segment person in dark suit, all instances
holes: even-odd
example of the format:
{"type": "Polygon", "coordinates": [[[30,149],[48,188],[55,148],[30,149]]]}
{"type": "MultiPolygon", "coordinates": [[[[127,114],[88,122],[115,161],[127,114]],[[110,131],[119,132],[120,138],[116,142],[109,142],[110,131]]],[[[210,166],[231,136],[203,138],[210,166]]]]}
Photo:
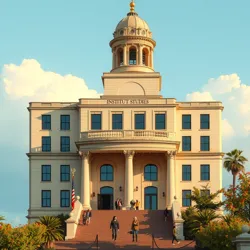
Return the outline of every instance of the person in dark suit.
{"type": "Polygon", "coordinates": [[[116,241],[118,232],[119,230],[119,223],[116,216],[114,216],[110,224],[110,228],[112,231],[112,240],[116,241]]]}

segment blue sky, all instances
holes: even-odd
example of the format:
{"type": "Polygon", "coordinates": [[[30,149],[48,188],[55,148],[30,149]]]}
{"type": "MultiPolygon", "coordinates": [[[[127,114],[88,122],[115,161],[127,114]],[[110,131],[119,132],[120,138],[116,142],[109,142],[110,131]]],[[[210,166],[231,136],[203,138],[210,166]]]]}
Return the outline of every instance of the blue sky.
{"type": "MultiPolygon", "coordinates": [[[[26,108],[30,101],[47,100],[46,89],[55,94],[55,100],[68,98],[73,101],[85,96],[90,96],[89,88],[95,90],[99,93],[103,93],[101,78],[102,73],[110,71],[112,62],[109,42],[112,38],[112,34],[117,24],[129,11],[129,0],[84,1],[80,0],[70,1],[48,0],[36,1],[2,0],[1,4],[0,67],[0,107],[1,117],[0,130],[1,142],[0,146],[1,158],[0,174],[1,178],[0,185],[0,214],[4,214],[11,223],[24,223],[28,207],[28,159],[25,154],[28,150],[28,112],[26,108]],[[47,72],[54,72],[52,79],[62,79],[61,91],[57,86],[44,87],[42,82],[34,78],[34,72],[37,72],[53,85],[53,81],[49,80],[52,75],[47,72]],[[72,92],[61,92],[67,87],[72,88],[72,92]],[[69,80],[64,80],[67,74],[73,75],[69,80]],[[12,87],[6,88],[6,82],[11,82],[12,87]],[[76,88],[82,84],[86,87],[76,88]]],[[[250,159],[250,74],[249,68],[250,64],[249,1],[221,0],[202,1],[198,0],[136,0],[136,10],[141,17],[146,20],[150,27],[157,44],[154,56],[155,70],[161,73],[163,78],[162,96],[167,97],[175,97],[178,101],[193,100],[222,100],[225,107],[223,114],[223,151],[226,152],[236,147],[244,150],[246,156],[250,159]]],[[[224,185],[231,183],[231,176],[224,173],[224,185]]]]}

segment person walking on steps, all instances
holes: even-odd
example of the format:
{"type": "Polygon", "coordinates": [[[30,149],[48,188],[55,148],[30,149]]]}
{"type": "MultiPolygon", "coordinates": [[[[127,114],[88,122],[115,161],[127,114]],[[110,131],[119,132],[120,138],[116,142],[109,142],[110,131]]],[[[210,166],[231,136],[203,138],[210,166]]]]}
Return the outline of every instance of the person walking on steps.
{"type": "Polygon", "coordinates": [[[134,216],[131,227],[132,235],[133,238],[132,239],[133,243],[136,239],[136,243],[138,240],[139,224],[139,222],[136,216],[135,218],[134,216]]]}
{"type": "Polygon", "coordinates": [[[119,230],[119,223],[116,216],[114,216],[110,224],[110,228],[112,231],[112,240],[115,241],[116,241],[118,232],[119,230]]]}
{"type": "Polygon", "coordinates": [[[176,231],[176,227],[174,225],[173,228],[173,232],[172,245],[176,245],[174,243],[175,240],[177,243],[178,245],[180,242],[179,240],[178,242],[176,235],[177,235],[176,231]]]}
{"type": "Polygon", "coordinates": [[[135,204],[136,210],[139,210],[140,204],[140,203],[137,199],[135,204]]]}

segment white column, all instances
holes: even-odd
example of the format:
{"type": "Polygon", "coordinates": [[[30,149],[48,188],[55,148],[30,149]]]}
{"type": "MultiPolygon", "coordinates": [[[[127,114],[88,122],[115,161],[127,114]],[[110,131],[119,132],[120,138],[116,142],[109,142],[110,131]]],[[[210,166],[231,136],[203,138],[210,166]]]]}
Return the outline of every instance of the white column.
{"type": "Polygon", "coordinates": [[[174,159],[175,151],[168,151],[166,155],[167,157],[167,179],[166,190],[167,200],[166,198],[167,203],[166,205],[169,210],[170,208],[171,210],[174,199],[175,193],[175,177],[174,168],[175,164],[174,159]]]}
{"type": "Polygon", "coordinates": [[[143,65],[143,46],[141,45],[139,45],[139,65],[143,65]]]}
{"type": "Polygon", "coordinates": [[[134,187],[133,182],[133,161],[134,151],[124,151],[125,157],[125,187],[124,192],[125,190],[125,200],[124,204],[127,209],[128,209],[132,206],[130,206],[130,201],[133,200],[133,191],[134,187]]]}
{"type": "Polygon", "coordinates": [[[127,65],[128,64],[127,61],[127,47],[128,46],[124,45],[123,50],[123,65],[127,65]]]}
{"type": "Polygon", "coordinates": [[[89,162],[89,152],[87,151],[85,152],[81,152],[80,154],[82,158],[81,177],[81,197],[83,208],[83,209],[87,209],[90,208],[90,174],[89,167],[90,169],[89,162]]]}

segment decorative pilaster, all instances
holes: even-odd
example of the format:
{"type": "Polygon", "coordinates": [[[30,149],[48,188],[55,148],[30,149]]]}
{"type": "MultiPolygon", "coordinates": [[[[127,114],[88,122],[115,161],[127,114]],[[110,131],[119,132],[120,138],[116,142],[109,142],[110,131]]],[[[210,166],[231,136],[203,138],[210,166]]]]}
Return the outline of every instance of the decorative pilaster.
{"type": "Polygon", "coordinates": [[[127,65],[128,64],[127,59],[127,47],[128,46],[124,45],[123,50],[123,65],[127,65]]]}
{"type": "Polygon", "coordinates": [[[143,65],[143,45],[140,44],[139,47],[139,65],[143,65]]]}
{"type": "Polygon", "coordinates": [[[82,201],[83,209],[87,209],[90,208],[90,172],[89,159],[90,155],[89,151],[85,151],[83,152],[79,152],[80,155],[82,159],[81,174],[81,197],[82,201]]]}
{"type": "Polygon", "coordinates": [[[153,56],[154,50],[151,48],[150,58],[151,62],[151,68],[154,68],[154,57],[153,56]]]}
{"type": "Polygon", "coordinates": [[[125,160],[125,200],[124,204],[127,209],[131,208],[130,207],[130,201],[133,200],[133,187],[134,189],[133,180],[133,163],[134,151],[126,150],[124,150],[125,160]]]}
{"type": "Polygon", "coordinates": [[[174,157],[176,153],[176,151],[167,151],[166,155],[167,159],[167,175],[166,192],[167,196],[166,203],[166,207],[171,210],[174,199],[175,193],[175,176],[174,171],[175,161],[174,157]]]}

